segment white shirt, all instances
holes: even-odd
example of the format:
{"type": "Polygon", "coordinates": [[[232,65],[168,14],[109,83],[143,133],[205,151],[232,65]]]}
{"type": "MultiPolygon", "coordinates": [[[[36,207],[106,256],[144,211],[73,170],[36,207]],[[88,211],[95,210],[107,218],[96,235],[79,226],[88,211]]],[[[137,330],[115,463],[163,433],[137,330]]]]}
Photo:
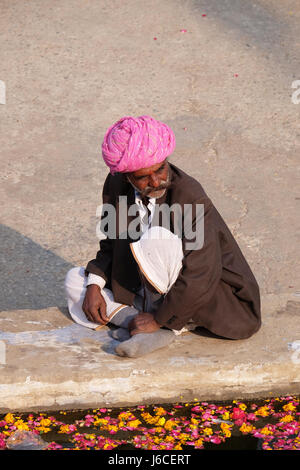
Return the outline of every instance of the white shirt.
{"type": "MultiPolygon", "coordinates": [[[[139,214],[141,222],[141,232],[144,233],[151,225],[154,213],[155,208],[155,204],[156,198],[149,198],[148,207],[150,211],[149,220],[148,218],[148,223],[145,223],[146,218],[145,217],[147,214],[147,210],[142,201],[140,193],[135,189],[135,202],[139,207],[139,214]]],[[[102,289],[105,287],[106,281],[100,276],[89,272],[86,286],[87,285],[96,284],[102,289]]]]}

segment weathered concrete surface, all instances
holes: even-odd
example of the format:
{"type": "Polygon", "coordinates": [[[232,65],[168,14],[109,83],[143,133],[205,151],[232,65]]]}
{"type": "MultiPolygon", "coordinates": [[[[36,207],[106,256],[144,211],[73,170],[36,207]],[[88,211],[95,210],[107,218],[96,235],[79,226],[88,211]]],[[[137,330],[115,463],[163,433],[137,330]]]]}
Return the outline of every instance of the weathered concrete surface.
{"type": "Polygon", "coordinates": [[[199,395],[206,399],[294,392],[300,393],[298,353],[287,344],[299,345],[300,268],[298,251],[300,227],[299,212],[299,104],[294,104],[292,83],[299,79],[300,4],[295,0],[222,0],[158,0],[121,2],[117,0],[30,0],[26,2],[2,0],[0,14],[0,79],[6,83],[6,104],[0,104],[1,214],[0,244],[1,250],[0,334],[6,351],[6,363],[1,365],[0,405],[3,409],[78,406],[92,404],[168,400],[199,395]],[[263,306],[263,328],[251,339],[237,342],[225,341],[187,334],[176,344],[136,362],[113,356],[111,340],[105,331],[95,333],[80,329],[66,316],[63,280],[68,269],[76,265],[86,265],[98,249],[96,234],[96,210],[107,170],[100,157],[100,146],[105,129],[121,116],[149,114],[168,123],[176,132],[177,146],[171,160],[200,181],[234,234],[261,287],[263,306]]]}
{"type": "Polygon", "coordinates": [[[270,307],[275,307],[273,296],[267,296],[264,303],[264,326],[257,334],[248,340],[238,341],[223,340],[194,333],[186,333],[168,347],[152,353],[137,360],[115,356],[114,348],[118,341],[111,339],[109,327],[99,331],[92,331],[73,323],[65,309],[26,310],[0,314],[0,338],[6,345],[5,363],[1,366],[1,379],[0,390],[1,410],[17,410],[83,408],[107,405],[116,406],[179,401],[191,401],[195,398],[200,399],[223,400],[236,398],[263,397],[299,392],[300,382],[299,370],[300,366],[300,303],[283,295],[276,298],[277,310],[269,315],[270,307]]]}

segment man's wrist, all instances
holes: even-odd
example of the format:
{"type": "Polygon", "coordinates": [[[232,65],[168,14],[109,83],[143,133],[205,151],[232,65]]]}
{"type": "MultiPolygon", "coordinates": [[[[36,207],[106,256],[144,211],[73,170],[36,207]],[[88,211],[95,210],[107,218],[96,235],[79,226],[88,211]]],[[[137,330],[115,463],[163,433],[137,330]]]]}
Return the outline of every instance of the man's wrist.
{"type": "Polygon", "coordinates": [[[87,286],[91,285],[95,285],[99,286],[100,289],[102,289],[104,288],[106,283],[105,278],[104,280],[101,276],[91,273],[89,273],[87,281],[87,286]]]}

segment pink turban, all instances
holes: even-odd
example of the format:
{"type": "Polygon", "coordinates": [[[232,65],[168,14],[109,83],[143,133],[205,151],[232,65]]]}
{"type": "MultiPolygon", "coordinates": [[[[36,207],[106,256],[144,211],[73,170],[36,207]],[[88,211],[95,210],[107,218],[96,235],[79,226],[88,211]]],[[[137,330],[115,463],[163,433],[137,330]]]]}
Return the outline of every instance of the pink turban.
{"type": "Polygon", "coordinates": [[[137,118],[129,117],[123,117],[106,131],[102,145],[102,154],[105,162],[110,169],[110,173],[121,172],[132,172],[143,168],[147,168],[161,162],[172,153],[175,147],[175,136],[172,130],[165,124],[149,116],[141,116],[137,118]]]}

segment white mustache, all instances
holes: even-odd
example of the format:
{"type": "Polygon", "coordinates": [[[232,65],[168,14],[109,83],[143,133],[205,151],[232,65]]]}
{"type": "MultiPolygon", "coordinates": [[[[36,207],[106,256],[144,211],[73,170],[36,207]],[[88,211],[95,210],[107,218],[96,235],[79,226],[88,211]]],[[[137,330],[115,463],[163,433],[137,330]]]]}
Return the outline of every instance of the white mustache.
{"type": "Polygon", "coordinates": [[[150,193],[155,193],[160,191],[166,189],[171,186],[169,172],[166,180],[162,180],[162,185],[161,185],[157,188],[146,187],[143,191],[142,191],[135,186],[130,180],[127,176],[128,183],[129,182],[142,196],[146,196],[150,193]]]}
{"type": "Polygon", "coordinates": [[[154,193],[157,192],[162,191],[160,190],[166,189],[170,186],[169,185],[166,181],[163,185],[161,185],[157,188],[153,188],[149,187],[144,189],[143,192],[143,194],[148,194],[154,192],[154,193]]]}

